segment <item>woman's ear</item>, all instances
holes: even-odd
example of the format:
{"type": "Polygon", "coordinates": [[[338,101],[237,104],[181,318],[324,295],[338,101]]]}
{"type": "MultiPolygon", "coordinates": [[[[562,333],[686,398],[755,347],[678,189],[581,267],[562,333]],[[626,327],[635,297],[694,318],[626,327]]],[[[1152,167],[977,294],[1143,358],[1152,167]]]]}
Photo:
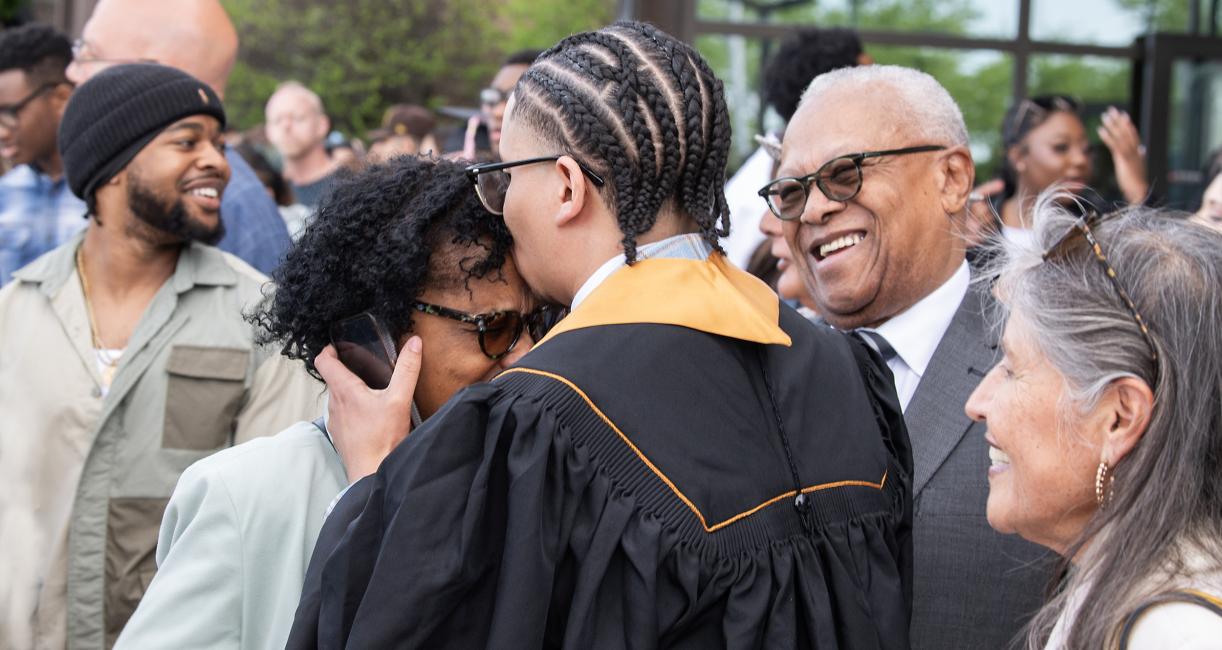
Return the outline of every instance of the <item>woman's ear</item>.
{"type": "Polygon", "coordinates": [[[1026,144],[1019,144],[1011,147],[1007,152],[1006,155],[1011,167],[1018,173],[1024,173],[1026,167],[1025,160],[1028,150],[1026,144]]]}
{"type": "Polygon", "coordinates": [[[1144,435],[1151,421],[1154,398],[1152,391],[1143,380],[1133,377],[1124,377],[1115,381],[1099,407],[1104,410],[1108,428],[1104,435],[1100,459],[1113,467],[1132,451],[1144,435]]]}

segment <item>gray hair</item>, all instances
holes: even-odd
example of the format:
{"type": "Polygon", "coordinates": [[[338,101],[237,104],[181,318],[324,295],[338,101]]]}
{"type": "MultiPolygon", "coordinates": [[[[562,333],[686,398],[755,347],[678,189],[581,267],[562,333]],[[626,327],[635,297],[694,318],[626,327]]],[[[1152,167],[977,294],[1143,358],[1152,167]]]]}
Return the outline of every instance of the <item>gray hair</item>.
{"type": "Polygon", "coordinates": [[[929,144],[969,145],[968,133],[961,110],[945,88],[929,74],[912,68],[890,65],[868,65],[838,69],[817,76],[803,93],[799,109],[816,96],[844,86],[885,86],[896,94],[895,112],[911,128],[930,140],[929,144]]]}
{"type": "Polygon", "coordinates": [[[1035,241],[1027,245],[997,240],[1001,319],[1012,314],[1028,324],[1034,345],[1064,378],[1068,389],[1062,397],[1063,411],[1088,412],[1118,377],[1136,377],[1149,384],[1155,396],[1151,420],[1139,443],[1114,468],[1114,493],[1106,509],[1099,509],[1065,557],[1078,557],[1075,565],[1063,562],[1068,578],[1061,589],[1032,620],[1027,632],[1027,648],[1042,648],[1058,618],[1064,614],[1070,594],[1081,592],[1068,629],[1067,648],[1114,648],[1121,623],[1138,604],[1166,585],[1185,566],[1186,550],[1201,551],[1215,562],[1222,557],[1222,386],[1222,235],[1168,211],[1136,206],[1107,216],[1091,229],[1148,327],[1158,353],[1156,362],[1136,322],[1094,254],[1083,241],[1044,261],[1041,255],[1073,228],[1078,218],[1062,206],[1071,195],[1053,190],[1041,194],[1033,211],[1035,241]]]}

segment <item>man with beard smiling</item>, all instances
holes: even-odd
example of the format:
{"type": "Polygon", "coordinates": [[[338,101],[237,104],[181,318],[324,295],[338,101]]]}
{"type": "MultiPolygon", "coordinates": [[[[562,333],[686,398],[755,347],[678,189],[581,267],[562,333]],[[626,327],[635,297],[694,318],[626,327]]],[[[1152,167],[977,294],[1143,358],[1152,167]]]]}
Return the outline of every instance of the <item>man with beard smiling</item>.
{"type": "Polygon", "coordinates": [[[211,87],[179,70],[154,64],[129,64],[108,68],[77,89],[64,112],[58,140],[69,186],[88,205],[90,220],[85,232],[17,272],[0,294],[0,411],[6,420],[0,434],[0,474],[10,480],[0,499],[0,542],[6,550],[0,562],[0,648],[111,646],[155,572],[154,553],[162,513],[180,473],[190,464],[222,448],[318,415],[321,391],[300,366],[255,343],[257,333],[241,314],[260,299],[265,278],[239,259],[206,245],[222,236],[220,204],[230,172],[220,142],[226,114],[211,87]]]}
{"type": "Polygon", "coordinates": [[[963,411],[967,398],[997,359],[981,313],[989,304],[987,289],[973,288],[961,233],[975,173],[962,114],[946,90],[925,72],[892,66],[869,66],[828,72],[812,81],[785,134],[778,177],[759,192],[782,223],[783,234],[820,315],[836,329],[860,331],[885,358],[892,371],[912,443],[914,464],[914,559],[912,648],[1006,648],[1041,602],[1041,589],[1050,576],[1038,563],[1048,555],[1034,544],[995,533],[985,520],[989,455],[983,423],[973,423],[963,411]]]}

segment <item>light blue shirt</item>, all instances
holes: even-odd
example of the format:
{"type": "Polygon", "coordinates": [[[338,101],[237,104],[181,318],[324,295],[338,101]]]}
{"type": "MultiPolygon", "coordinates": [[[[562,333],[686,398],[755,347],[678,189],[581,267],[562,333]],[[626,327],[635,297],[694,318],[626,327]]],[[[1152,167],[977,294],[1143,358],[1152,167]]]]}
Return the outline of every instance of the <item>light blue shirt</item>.
{"type": "Polygon", "coordinates": [[[0,287],[10,281],[13,273],[71,238],[87,225],[85,204],[73,194],[63,175],[56,181],[29,165],[19,165],[0,177],[0,287]]]}

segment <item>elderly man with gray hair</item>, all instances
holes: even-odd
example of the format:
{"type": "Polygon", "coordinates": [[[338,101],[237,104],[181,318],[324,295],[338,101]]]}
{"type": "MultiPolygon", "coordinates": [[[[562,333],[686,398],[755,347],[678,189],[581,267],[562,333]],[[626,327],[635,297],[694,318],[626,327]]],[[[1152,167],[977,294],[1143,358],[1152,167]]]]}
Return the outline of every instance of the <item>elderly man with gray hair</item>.
{"type": "Polygon", "coordinates": [[[961,112],[944,88],[925,73],[892,65],[841,69],[814,79],[786,131],[778,177],[759,192],[783,223],[784,236],[820,314],[836,329],[857,331],[881,353],[891,368],[912,440],[914,460],[914,578],[912,638],[913,648],[1006,648],[1041,604],[1041,589],[1050,577],[1045,552],[1032,544],[993,532],[985,517],[989,459],[983,423],[974,423],[962,411],[968,396],[995,362],[995,347],[981,314],[990,301],[986,291],[974,289],[961,235],[975,172],[961,112]]]}

